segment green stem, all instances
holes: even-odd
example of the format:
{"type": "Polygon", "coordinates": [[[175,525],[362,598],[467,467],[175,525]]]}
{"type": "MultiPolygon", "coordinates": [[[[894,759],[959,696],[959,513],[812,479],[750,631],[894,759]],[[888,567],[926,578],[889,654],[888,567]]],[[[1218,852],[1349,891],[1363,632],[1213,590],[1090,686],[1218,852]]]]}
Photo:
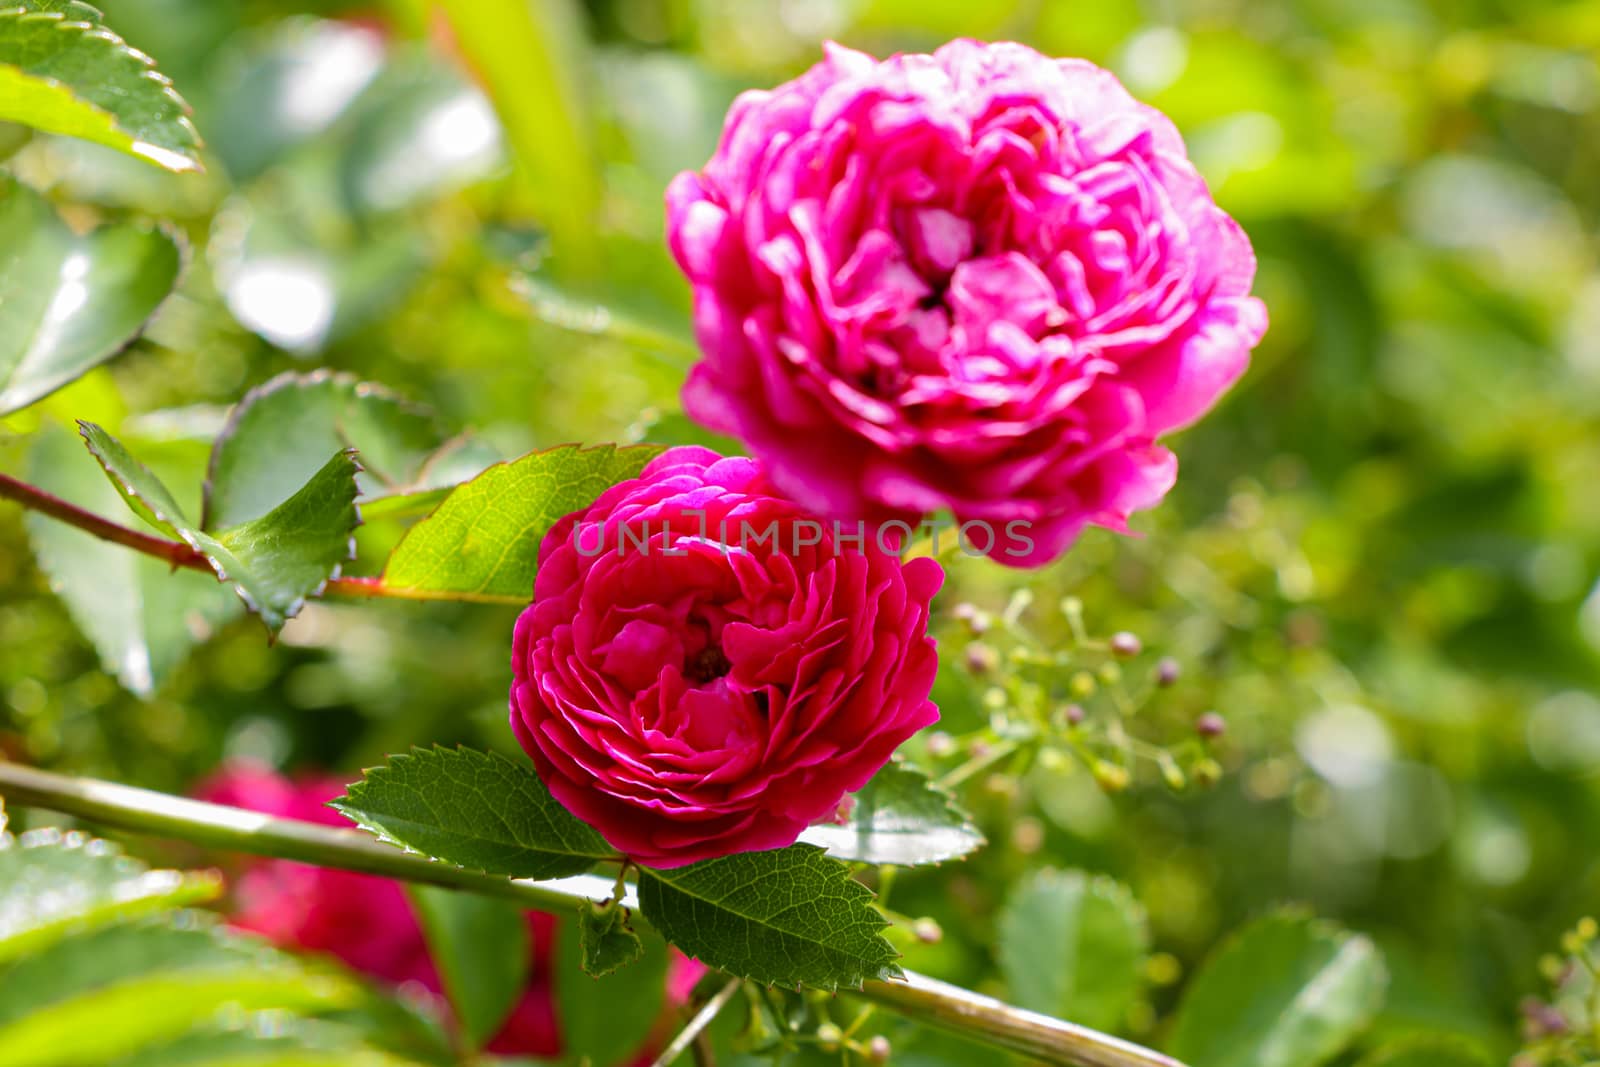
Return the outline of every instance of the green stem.
{"type": "MultiPolygon", "coordinates": [[[[125,831],[169,837],[223,850],[280,858],[512,899],[527,907],[565,913],[581,902],[606,899],[614,886],[609,878],[589,874],[548,882],[510,879],[453,867],[385,845],[353,829],[341,829],[284,819],[109,782],[65,776],[0,760],[0,796],[9,802],[59,812],[125,831]]],[[[969,1040],[1015,1052],[1061,1067],[1184,1067],[1169,1057],[1074,1024],[1015,1008],[994,999],[908,971],[903,981],[870,981],[855,995],[913,1020],[961,1035],[969,1040]]],[[[637,905],[630,891],[627,906],[637,905]]]]}
{"type": "Polygon", "coordinates": [[[690,1020],[653,1062],[652,1067],[668,1067],[689,1048],[713,1021],[727,1003],[738,991],[742,983],[741,979],[733,979],[714,995],[690,1020]]]}

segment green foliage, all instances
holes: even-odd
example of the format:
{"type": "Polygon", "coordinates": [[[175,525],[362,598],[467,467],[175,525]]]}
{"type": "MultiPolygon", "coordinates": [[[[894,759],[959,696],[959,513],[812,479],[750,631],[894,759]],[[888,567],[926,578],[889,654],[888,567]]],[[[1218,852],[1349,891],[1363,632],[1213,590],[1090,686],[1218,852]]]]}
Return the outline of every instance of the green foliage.
{"type": "MultiPolygon", "coordinates": [[[[98,652],[103,667],[131,692],[149,698],[187,657],[199,639],[242,611],[243,603],[211,575],[186,570],[176,571],[159,560],[125,550],[58,521],[30,514],[26,525],[36,561],[98,652]]],[[[29,481],[50,493],[107,519],[122,512],[121,497],[107,479],[84,459],[81,439],[63,429],[49,426],[32,441],[27,469],[29,481]]]]}
{"type": "Polygon", "coordinates": [[[443,443],[431,416],[382,387],[325,371],[306,375],[285,373],[248,393],[233,410],[214,443],[209,468],[203,524],[206,528],[228,527],[263,516],[310,479],[333,453],[351,447],[359,454],[362,470],[358,482],[363,500],[412,487],[431,452],[443,443]]]}
{"type": "Polygon", "coordinates": [[[347,1026],[302,1029],[296,1015],[358,1009],[370,996],[354,978],[288,956],[222,929],[211,916],[173,909],[213,897],[221,888],[215,877],[148,868],[119,854],[105,842],[43,829],[16,839],[0,833],[0,1062],[17,1067],[76,1067],[83,1064],[161,1065],[269,1062],[294,1067],[341,1063],[396,1067],[406,1061],[364,1048],[347,1026]],[[270,1015],[276,1021],[271,1028],[240,1024],[270,1015]]]}
{"type": "Polygon", "coordinates": [[[604,977],[638,960],[644,950],[641,938],[633,930],[628,909],[614,901],[585,901],[579,908],[579,923],[578,940],[581,950],[581,964],[583,972],[594,978],[604,977]]]}
{"type": "Polygon", "coordinates": [[[430,516],[413,527],[390,556],[382,580],[385,587],[407,596],[525,604],[531,597],[540,544],[547,530],[564,516],[593,502],[605,488],[636,475],[661,449],[643,446],[623,448],[562,446],[493,466],[451,493],[430,516]]]}
{"type": "Polygon", "coordinates": [[[173,171],[198,170],[199,136],[188,116],[188,106],[146,55],[133,48],[104,25],[97,9],[75,0],[17,0],[0,13],[0,120],[20,123],[39,130],[81,138],[109,146],[173,171]]]}
{"type": "Polygon", "coordinates": [[[124,856],[105,842],[47,829],[18,840],[8,835],[0,836],[0,897],[6,904],[0,915],[0,962],[10,961],[53,945],[68,935],[159,910],[212,899],[221,892],[220,882],[213,876],[150,869],[124,856]]]}
{"type": "Polygon", "coordinates": [[[1193,1067],[1312,1067],[1328,1061],[1350,1045],[1381,1008],[1387,978],[1381,955],[1367,938],[1339,930],[1334,925],[1293,914],[1277,914],[1257,921],[1233,936],[1190,982],[1168,1045],[1173,1054],[1193,1067]]]}
{"type": "MultiPolygon", "coordinates": [[[[116,355],[133,342],[176,283],[182,258],[177,240],[165,230],[138,224],[109,224],[82,234],[67,225],[40,195],[0,174],[0,332],[0,416],[26,407],[116,355]]],[[[0,10],[0,26],[11,16],[0,10]]]]}
{"type": "Polygon", "coordinates": [[[90,450],[131,509],[161,532],[179,539],[203,556],[221,581],[231,583],[245,603],[274,633],[299,611],[306,597],[315,594],[353,553],[352,533],[360,520],[355,504],[357,464],[351,449],[339,451],[298,491],[261,517],[210,534],[189,520],[166,486],[115,439],[93,423],[83,422],[80,429],[90,450]]]}
{"type": "Polygon", "coordinates": [[[669,961],[667,946],[659,936],[648,935],[640,939],[638,959],[604,976],[592,976],[583,970],[590,957],[579,932],[566,923],[559,929],[553,960],[553,977],[557,1010],[567,1050],[564,1062],[580,1065],[586,1055],[593,1064],[626,1063],[644,1043],[661,1013],[669,961]]]}
{"type": "Polygon", "coordinates": [[[899,974],[895,952],[879,932],[888,924],[871,906],[872,892],[851,878],[848,867],[814,846],[799,844],[785,849],[738,854],[667,870],[645,869],[639,874],[639,901],[644,917],[674,945],[711,967],[765,984],[795,989],[802,986],[826,990],[859,987],[864,980],[889,978],[899,974]]]}
{"type": "Polygon", "coordinates": [[[460,892],[418,885],[408,890],[426,937],[428,947],[465,1036],[472,1048],[480,1048],[497,1032],[523,992],[529,972],[530,936],[522,909],[506,901],[460,892]]]}
{"type": "Polygon", "coordinates": [[[825,848],[831,856],[843,860],[876,864],[915,865],[955,860],[983,846],[984,837],[955,805],[951,797],[928,780],[926,775],[904,763],[892,763],[884,767],[864,788],[853,795],[853,804],[844,822],[814,825],[801,836],[803,841],[825,848]]]}
{"type": "Polygon", "coordinates": [[[1014,1004],[1098,1029],[1117,1030],[1137,997],[1148,944],[1146,916],[1125,885],[1081,872],[1044,869],[1024,879],[1014,889],[999,919],[997,938],[999,961],[1014,1004]]]}
{"type": "Polygon", "coordinates": [[[1361,1059],[1356,1067],[1489,1067],[1491,1060],[1483,1050],[1470,1042],[1458,1039],[1425,1037],[1398,1040],[1380,1047],[1361,1059]]]}
{"type": "Polygon", "coordinates": [[[516,877],[543,879],[582,873],[599,861],[618,857],[597,833],[573,817],[554,799],[531,767],[495,753],[437,747],[394,756],[383,766],[371,769],[332,805],[363,828],[385,840],[458,866],[516,877]]]}

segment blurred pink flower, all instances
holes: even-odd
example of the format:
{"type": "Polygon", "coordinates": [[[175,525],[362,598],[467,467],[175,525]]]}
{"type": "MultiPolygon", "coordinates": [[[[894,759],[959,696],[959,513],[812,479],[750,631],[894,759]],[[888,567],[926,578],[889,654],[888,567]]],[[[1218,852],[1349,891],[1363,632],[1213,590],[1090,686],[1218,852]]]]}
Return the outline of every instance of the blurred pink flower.
{"type": "MultiPolygon", "coordinates": [[[[261,860],[249,864],[235,884],[231,925],[260,935],[282,947],[329,954],[355,970],[386,983],[430,995],[442,1009],[445,1005],[440,978],[429,954],[424,935],[402,885],[386,878],[278,860],[261,860]]],[[[350,824],[325,804],[345,792],[345,783],[335,777],[307,775],[291,780],[257,763],[238,761],[225,766],[195,790],[198,798],[285,818],[342,827],[350,824]]],[[[558,1057],[563,1045],[553,995],[550,957],[557,920],[550,914],[530,910],[526,915],[533,952],[527,988],[498,1032],[486,1047],[488,1052],[503,1055],[558,1057]]],[[[681,1003],[705,968],[675,953],[667,990],[672,1003],[681,1003]]]]}
{"type": "Polygon", "coordinates": [[[1083,60],[1055,60],[1021,45],[956,40],[931,55],[900,55],[884,61],[834,45],[808,73],[773,90],[747,92],[733,105],[718,149],[702,172],[680,174],[667,191],[669,245],[693,288],[696,331],[705,356],[683,389],[686,411],[714,430],[738,435],[763,461],[775,486],[810,510],[831,518],[910,521],[948,507],[961,522],[982,523],[972,541],[1001,563],[1032,567],[1058,557],[1088,523],[1125,531],[1129,513],[1157,504],[1175,481],[1176,461],[1155,439],[1200,417],[1241,374],[1267,323],[1263,304],[1249,295],[1256,262],[1245,233],[1213,202],[1169,119],[1132,98],[1111,74],[1083,60]],[[1001,525],[1016,521],[1022,534],[1004,537],[1001,525]]]}
{"type": "Polygon", "coordinates": [[[726,854],[789,846],[809,824],[831,817],[844,794],[860,789],[909,735],[938,719],[929,696],[938,660],[927,630],[930,601],[943,580],[940,566],[926,557],[905,563],[867,538],[848,544],[770,488],[757,461],[677,447],[551,529],[542,545],[533,599],[515,627],[510,704],[513,730],[555,798],[624,853],[644,866],[673,867],[726,854]]]}

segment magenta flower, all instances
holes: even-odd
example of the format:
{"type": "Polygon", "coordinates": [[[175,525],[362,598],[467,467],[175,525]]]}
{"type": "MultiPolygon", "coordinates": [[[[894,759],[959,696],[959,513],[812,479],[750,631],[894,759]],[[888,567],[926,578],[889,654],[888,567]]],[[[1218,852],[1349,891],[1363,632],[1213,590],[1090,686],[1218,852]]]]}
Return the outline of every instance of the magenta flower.
{"type": "Polygon", "coordinates": [[[732,107],[719,148],[702,172],[679,175],[667,193],[670,248],[693,286],[697,335],[705,354],[684,388],[687,412],[713,429],[739,436],[762,459],[775,486],[812,511],[834,518],[911,521],[944,508],[977,527],[971,541],[1002,563],[1035,566],[1058,556],[1088,523],[1123,530],[1131,512],[1157,504],[1175,481],[1176,461],[1155,439],[1198,418],[1240,376],[1267,323],[1264,306],[1248,295],[1256,264],[1246,235],[1213,202],[1169,119],[1132,98],[1111,74],[1081,60],[1052,60],[1024,46],[957,40],[930,55],[900,55],[883,62],[835,45],[807,74],[774,90],[745,93],[732,107]]]}
{"type": "Polygon", "coordinates": [[[557,523],[542,543],[533,601],[515,629],[510,723],[555,798],[621,851],[646,866],[672,867],[736,852],[786,847],[810,824],[832,816],[844,794],[862,787],[908,736],[938,719],[929,696],[938,660],[927,629],[930,602],[943,578],[932,559],[903,562],[867,538],[850,543],[770,489],[756,460],[722,458],[703,448],[676,448],[657,458],[636,479],[611,487],[592,506],[557,523]]]}

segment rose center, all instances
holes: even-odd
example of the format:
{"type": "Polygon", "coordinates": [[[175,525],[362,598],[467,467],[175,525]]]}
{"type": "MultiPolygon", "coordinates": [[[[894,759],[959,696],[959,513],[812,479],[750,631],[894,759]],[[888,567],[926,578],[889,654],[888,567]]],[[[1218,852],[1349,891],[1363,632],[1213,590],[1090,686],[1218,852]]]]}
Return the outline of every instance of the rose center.
{"type": "Polygon", "coordinates": [[[709,646],[690,658],[686,664],[685,677],[690,681],[698,685],[706,684],[727,675],[732,665],[720,647],[709,646]]]}

